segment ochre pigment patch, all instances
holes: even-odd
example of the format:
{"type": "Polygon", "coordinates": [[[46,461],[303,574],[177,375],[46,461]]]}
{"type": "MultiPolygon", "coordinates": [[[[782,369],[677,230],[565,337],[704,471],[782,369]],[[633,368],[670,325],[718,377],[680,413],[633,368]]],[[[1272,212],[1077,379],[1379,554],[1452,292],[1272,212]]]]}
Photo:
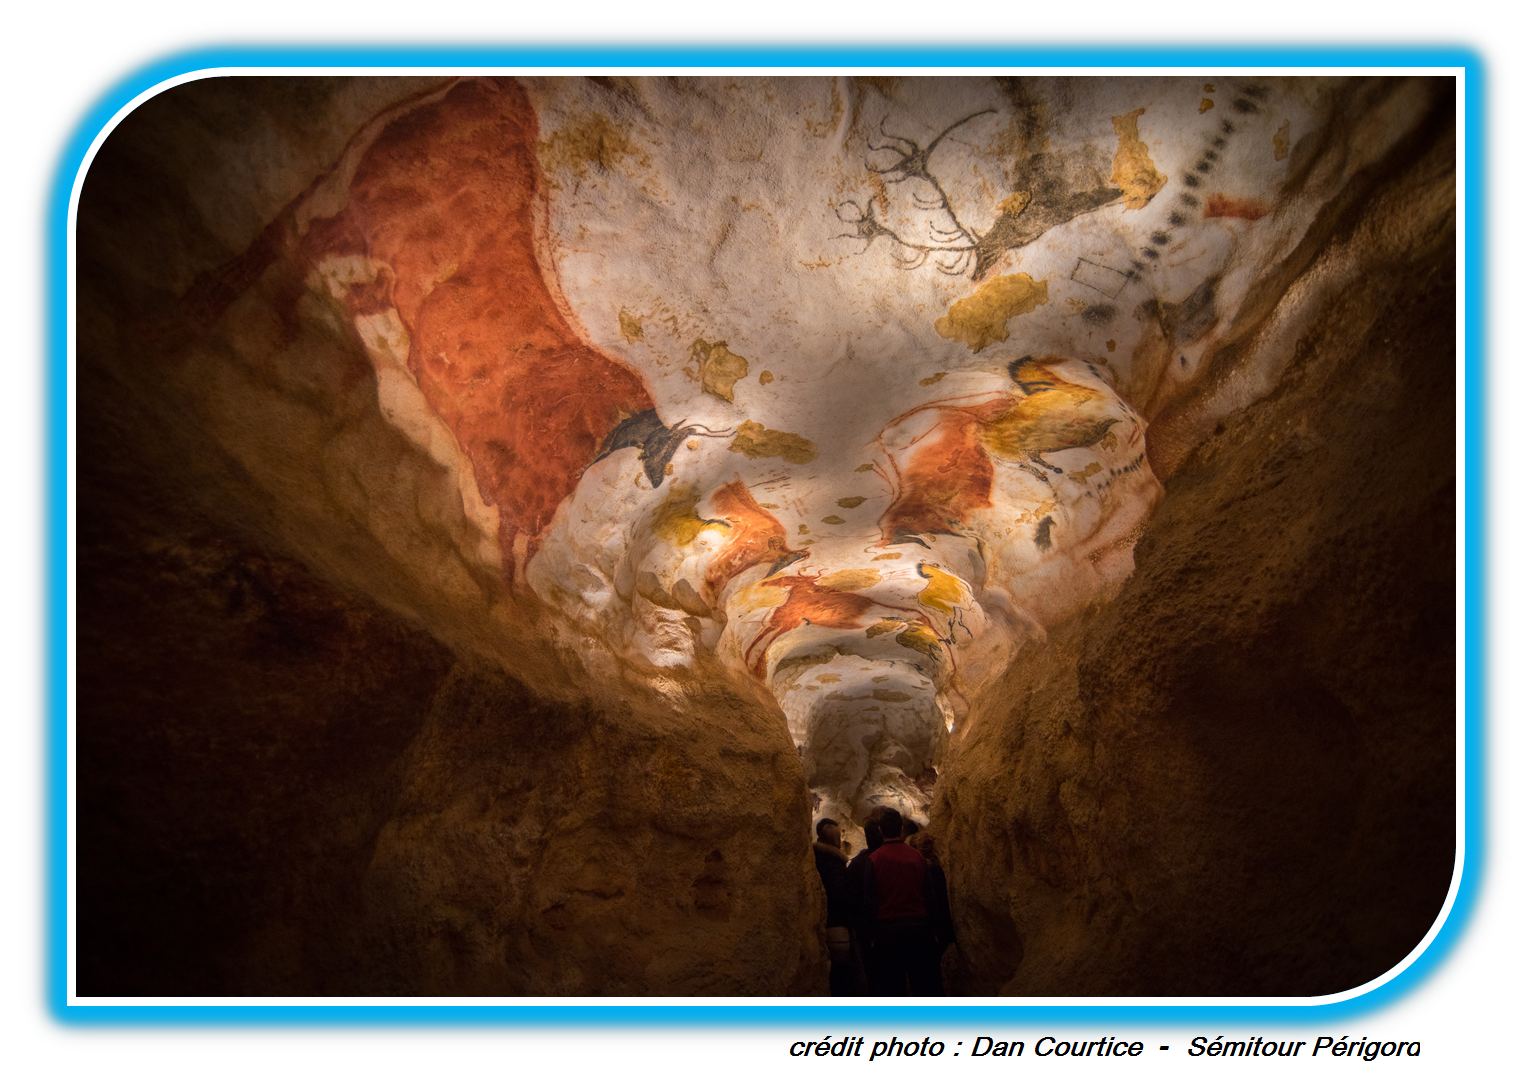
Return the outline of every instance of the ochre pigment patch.
{"type": "Polygon", "coordinates": [[[967,598],[967,589],[961,580],[952,574],[928,563],[921,563],[918,569],[921,576],[927,579],[927,584],[917,597],[920,604],[950,616],[967,598]]]}
{"type": "Polygon", "coordinates": [[[1279,161],[1287,158],[1290,148],[1290,120],[1284,120],[1277,129],[1273,136],[1273,149],[1274,159],[1279,161]]]}
{"type": "Polygon", "coordinates": [[[867,498],[860,496],[850,496],[841,498],[837,500],[837,505],[844,509],[855,509],[865,502],[867,498]]]}
{"type": "Polygon", "coordinates": [[[1209,98],[1204,98],[1199,102],[1198,113],[1204,113],[1210,110],[1214,107],[1214,101],[1209,98]]]}
{"type": "Polygon", "coordinates": [[[626,342],[632,343],[644,340],[644,330],[641,318],[624,309],[618,313],[619,328],[621,335],[626,342]]]}
{"type": "Polygon", "coordinates": [[[779,457],[789,462],[800,465],[810,463],[818,454],[812,442],[796,434],[768,428],[752,420],[747,420],[738,426],[735,436],[728,449],[755,458],[766,458],[779,457]]]}
{"type": "Polygon", "coordinates": [[[822,589],[815,579],[801,576],[778,576],[759,583],[758,588],[786,589],[788,598],[773,611],[745,652],[746,659],[756,677],[762,676],[766,656],[772,643],[783,634],[806,624],[835,629],[859,628],[863,616],[877,602],[856,593],[822,589]]]}
{"type": "Polygon", "coordinates": [[[717,522],[705,521],[698,516],[696,509],[701,495],[693,486],[678,485],[672,487],[660,509],[656,513],[652,528],[656,535],[676,546],[690,545],[703,532],[709,529],[724,530],[728,527],[717,522]]]}
{"type": "Polygon", "coordinates": [[[710,510],[729,525],[730,542],[714,557],[704,576],[709,595],[715,597],[730,580],[752,567],[767,563],[776,569],[803,558],[807,553],[789,546],[785,528],[776,518],[759,505],[742,481],[734,480],[713,493],[710,510]]]}
{"type": "Polygon", "coordinates": [[[944,412],[936,434],[927,439],[897,474],[896,497],[879,522],[884,541],[893,542],[907,536],[959,533],[974,511],[989,506],[994,468],[979,440],[977,422],[963,411],[944,412]]]}
{"type": "Polygon", "coordinates": [[[855,591],[871,587],[882,581],[882,574],[875,568],[851,568],[833,572],[821,578],[819,583],[822,589],[839,591],[855,591]]]}
{"type": "Polygon", "coordinates": [[[1112,123],[1118,139],[1118,147],[1114,156],[1111,177],[1112,183],[1123,191],[1123,205],[1129,209],[1139,209],[1145,206],[1166,183],[1166,176],[1157,169],[1150,157],[1147,145],[1139,138],[1138,119],[1146,109],[1140,108],[1123,115],[1112,117],[1112,123]]]}
{"type": "Polygon", "coordinates": [[[1010,194],[1001,200],[997,207],[999,214],[1014,217],[1020,216],[1026,209],[1031,201],[1031,193],[1026,191],[1018,191],[1010,194]]]}
{"type": "MultiPolygon", "coordinates": [[[[386,289],[369,280],[334,299],[354,321],[375,313],[395,312],[409,338],[408,366],[425,398],[453,434],[470,462],[482,498],[500,510],[500,538],[507,567],[535,548],[609,432],[626,416],[654,408],[654,402],[635,371],[595,349],[568,323],[544,276],[536,250],[540,211],[536,118],[522,88],[513,79],[472,79],[391,119],[356,157],[340,210],[313,223],[291,252],[306,267],[334,258],[359,257],[388,266],[386,289]]],[[[293,203],[246,256],[274,257],[306,203],[293,203]]],[[[615,142],[601,141],[602,119],[587,128],[602,160],[626,140],[612,127],[615,142]]],[[[565,138],[556,156],[574,153],[575,142],[565,138]]]]}
{"type": "Polygon", "coordinates": [[[691,344],[690,357],[696,366],[704,390],[718,398],[730,402],[734,402],[734,385],[749,372],[749,363],[744,357],[730,350],[724,341],[708,341],[699,337],[691,344]]]}
{"type": "Polygon", "coordinates": [[[912,622],[903,630],[899,632],[895,639],[901,646],[917,651],[939,661],[943,657],[944,651],[940,638],[930,626],[923,623],[912,622]]]}
{"type": "Polygon", "coordinates": [[[1048,281],[1034,281],[1030,275],[1020,273],[996,277],[987,281],[970,295],[953,303],[946,314],[936,320],[934,328],[944,338],[965,343],[975,354],[988,345],[1009,339],[1008,323],[1011,318],[1024,314],[1048,301],[1048,281]]]}
{"type": "Polygon", "coordinates": [[[1254,221],[1263,218],[1269,211],[1266,205],[1258,199],[1233,197],[1216,193],[1209,196],[1204,208],[1204,218],[1234,218],[1254,221]]]}
{"type": "Polygon", "coordinates": [[[599,174],[616,170],[623,162],[631,158],[640,164],[647,164],[647,158],[632,142],[624,131],[604,115],[590,115],[560,129],[537,145],[537,156],[543,170],[556,185],[564,178],[571,178],[577,182],[585,179],[593,171],[599,174]]]}

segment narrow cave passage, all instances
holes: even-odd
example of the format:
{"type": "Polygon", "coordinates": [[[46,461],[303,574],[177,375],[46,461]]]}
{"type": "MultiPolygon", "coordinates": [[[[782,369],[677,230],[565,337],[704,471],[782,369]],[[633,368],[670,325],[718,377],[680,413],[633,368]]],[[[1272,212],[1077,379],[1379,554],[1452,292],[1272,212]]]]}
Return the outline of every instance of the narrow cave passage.
{"type": "Polygon", "coordinates": [[[810,841],[823,818],[849,835],[883,807],[919,823],[948,877],[956,943],[941,963],[943,989],[975,995],[1314,995],[1351,988],[1392,967],[1431,926],[1451,878],[1454,849],[1454,143],[1452,82],[1427,78],[228,78],[189,83],[149,100],[115,129],[88,172],[79,215],[79,972],[83,994],[820,995],[830,986],[825,897],[810,841]]]}

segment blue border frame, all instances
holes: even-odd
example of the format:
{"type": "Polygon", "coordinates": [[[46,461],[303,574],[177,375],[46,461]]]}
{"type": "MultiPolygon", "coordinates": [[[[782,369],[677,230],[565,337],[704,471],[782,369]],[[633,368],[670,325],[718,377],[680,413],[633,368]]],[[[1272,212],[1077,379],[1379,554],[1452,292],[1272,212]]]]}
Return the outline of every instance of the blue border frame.
{"type": "Polygon", "coordinates": [[[211,48],[178,53],[142,67],[104,93],[71,133],[56,169],[45,224],[47,359],[45,382],[45,513],[46,895],[45,992],[49,1012],[66,1025],[552,1026],[587,1024],[608,1027],[843,1026],[849,1016],[865,1027],[919,1023],[926,1026],[1111,1023],[1115,1028],[1138,1024],[1310,1023],[1365,1014],[1400,998],[1433,974],[1462,935],[1479,894],[1484,844],[1486,458],[1485,363],[1485,78],[1482,58],[1468,47],[1263,46],[1259,47],[998,46],[670,46],[348,47],[283,45],[211,48]],[[560,69],[570,67],[966,67],[1462,67],[1465,101],[1463,194],[1465,339],[1465,827],[1462,875],[1456,901],[1435,940],[1407,970],[1372,993],[1320,1006],[901,1006],[531,1006],[69,1006],[67,991],[67,654],[68,244],[70,195],[91,144],[121,108],[147,90],[173,77],[216,67],[503,67],[560,69]]]}

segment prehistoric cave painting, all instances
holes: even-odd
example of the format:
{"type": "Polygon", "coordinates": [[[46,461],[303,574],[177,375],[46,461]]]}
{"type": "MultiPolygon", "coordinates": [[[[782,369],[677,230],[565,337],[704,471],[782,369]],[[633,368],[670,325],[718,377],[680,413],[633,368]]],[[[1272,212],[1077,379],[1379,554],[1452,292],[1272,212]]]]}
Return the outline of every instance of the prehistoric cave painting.
{"type": "Polygon", "coordinates": [[[1046,483],[1047,479],[1037,467],[1059,476],[1065,472],[1042,456],[1062,451],[1093,446],[1102,442],[1122,419],[1121,407],[1101,392],[1066,379],[1049,369],[1058,359],[1037,359],[1027,355],[1010,363],[1007,372],[1024,397],[1010,405],[1000,399],[981,421],[981,442],[997,458],[1014,462],[1046,483]]]}
{"type": "MultiPolygon", "coordinates": [[[[1201,213],[1202,219],[1228,217],[1249,220],[1260,219],[1269,211],[1263,202],[1247,198],[1237,198],[1206,190],[1217,178],[1220,165],[1228,154],[1233,139],[1252,125],[1223,117],[1204,137],[1204,149],[1178,179],[1179,192],[1157,226],[1151,231],[1148,243],[1140,247],[1123,274],[1130,280],[1140,279],[1142,272],[1161,263],[1163,255],[1174,247],[1178,230],[1186,226],[1201,213]]],[[[1241,117],[1252,117],[1261,113],[1261,104],[1270,94],[1269,88],[1258,84],[1249,84],[1241,88],[1230,107],[1241,117]]]]}
{"type": "MultiPolygon", "coordinates": [[[[861,202],[845,200],[835,208],[837,219],[853,228],[836,237],[862,240],[862,253],[881,240],[888,240],[899,268],[912,271],[932,262],[941,273],[983,280],[1004,253],[1027,245],[1055,226],[1119,200],[1130,210],[1148,207],[1168,181],[1155,166],[1137,130],[1144,107],[1111,118],[1119,142],[1108,179],[1103,180],[1088,159],[1074,159],[1043,148],[1023,155],[1009,175],[1012,191],[1000,201],[997,216],[984,232],[963,221],[931,163],[934,152],[954,131],[995,110],[979,110],[954,121],[925,144],[888,131],[885,118],[878,127],[883,141],[869,141],[868,171],[890,186],[914,180],[928,192],[914,195],[911,203],[925,215],[926,234],[901,234],[890,225],[876,195],[861,202]]],[[[1261,219],[1270,209],[1262,200],[1205,192],[1234,137],[1250,124],[1219,118],[1199,156],[1179,178],[1176,201],[1123,269],[1080,258],[1071,277],[1112,297],[1159,260],[1175,240],[1176,232],[1200,211],[1202,218],[1261,219]]],[[[1240,118],[1257,116],[1270,90],[1253,83],[1242,88],[1230,107],[1240,118]]]]}
{"type": "Polygon", "coordinates": [[[944,315],[936,319],[933,326],[939,336],[964,343],[975,354],[994,343],[1009,340],[1009,321],[1049,302],[1047,280],[1035,280],[1025,272],[992,277],[977,287],[972,294],[953,303],[944,315]]]}
{"type": "Polygon", "coordinates": [[[755,566],[768,563],[767,578],[807,557],[808,550],[790,546],[785,528],[779,520],[760,505],[742,481],[736,478],[718,489],[712,496],[712,510],[729,528],[729,542],[709,563],[705,576],[708,598],[716,600],[730,581],[755,566]]]}
{"type": "Polygon", "coordinates": [[[913,179],[929,188],[929,195],[913,194],[916,208],[937,214],[942,223],[927,219],[928,238],[917,241],[904,238],[877,220],[872,197],[863,205],[847,201],[837,209],[837,217],[856,228],[842,237],[864,239],[864,250],[879,238],[887,238],[895,245],[895,260],[902,269],[912,270],[923,265],[934,255],[937,269],[946,275],[964,275],[973,271],[978,249],[978,238],[959,219],[943,186],[930,167],[931,155],[949,134],[980,116],[993,114],[994,109],[984,109],[961,118],[950,124],[924,145],[887,131],[885,117],[878,126],[884,141],[880,144],[869,140],[868,147],[874,158],[879,154],[893,153],[897,159],[882,168],[871,158],[867,163],[868,170],[890,185],[913,179]],[[850,205],[853,213],[848,217],[841,212],[850,205]]]}
{"type": "Polygon", "coordinates": [[[651,408],[625,417],[608,433],[590,464],[594,464],[619,450],[637,447],[645,475],[653,488],[657,488],[663,483],[672,459],[682,443],[692,436],[709,438],[724,437],[733,434],[733,429],[716,430],[682,421],[670,427],[661,422],[655,410],[651,408]]]}
{"type": "Polygon", "coordinates": [[[934,428],[917,440],[915,449],[899,464],[887,447],[894,499],[878,521],[884,545],[909,543],[930,547],[925,538],[940,535],[959,535],[974,512],[990,506],[994,466],[981,442],[978,416],[963,407],[934,404],[902,415],[890,423],[889,429],[923,409],[936,408],[940,415],[934,428]]]}
{"type": "MultiPolygon", "coordinates": [[[[864,630],[865,617],[875,606],[898,612],[902,616],[894,620],[902,624],[901,636],[911,628],[924,631],[934,639],[939,640],[928,619],[922,613],[909,620],[907,610],[856,592],[824,585],[821,575],[797,574],[770,578],[758,583],[757,588],[786,590],[786,598],[774,607],[744,652],[746,663],[757,678],[764,677],[766,659],[773,642],[792,631],[808,625],[843,630],[864,630]]],[[[868,627],[865,636],[877,636],[868,627]]]]}
{"type": "Polygon", "coordinates": [[[961,579],[932,562],[921,561],[916,568],[917,574],[927,582],[917,595],[918,603],[944,616],[948,623],[947,633],[942,639],[944,643],[950,645],[955,643],[957,630],[962,629],[972,637],[972,633],[963,622],[963,606],[972,599],[967,585],[961,579]]]}
{"type": "Polygon", "coordinates": [[[886,118],[878,125],[883,142],[869,141],[868,171],[890,186],[913,179],[929,192],[912,196],[913,207],[926,213],[926,235],[902,236],[880,218],[876,195],[863,202],[843,201],[836,208],[837,219],[853,228],[837,237],[863,240],[862,253],[883,238],[894,247],[894,261],[901,269],[914,270],[931,261],[943,274],[982,280],[1006,252],[1027,245],[1053,227],[1121,198],[1123,190],[1100,179],[1094,170],[1046,152],[1037,152],[1014,170],[1011,192],[999,202],[998,215],[984,232],[963,222],[932,166],[932,154],[951,133],[983,116],[994,114],[995,109],[984,109],[955,120],[925,144],[887,131],[886,118]],[[879,163],[879,154],[895,154],[893,162],[879,163]]]}
{"type": "Polygon", "coordinates": [[[950,642],[944,640],[925,619],[911,619],[895,616],[886,616],[866,629],[865,634],[869,639],[889,634],[897,644],[928,658],[936,664],[941,664],[950,652],[950,642]]]}
{"type": "MultiPolygon", "coordinates": [[[[913,543],[929,547],[927,537],[962,534],[974,511],[989,506],[994,461],[1015,465],[1046,485],[1066,473],[1045,456],[1104,443],[1125,417],[1121,405],[1106,392],[1068,380],[1053,370],[1060,358],[1026,356],[1011,361],[1006,369],[1015,388],[931,401],[899,415],[886,426],[879,439],[892,471],[893,500],[879,521],[884,544],[913,543]],[[935,422],[896,452],[887,441],[890,433],[923,412],[936,414],[935,422]]],[[[1038,547],[1052,546],[1044,529],[1038,547]]]]}
{"type": "Polygon", "coordinates": [[[499,510],[500,538],[508,571],[530,554],[592,460],[621,446],[639,446],[650,482],[659,485],[668,455],[683,436],[716,432],[658,427],[650,392],[637,372],[592,346],[566,318],[556,287],[544,275],[536,248],[546,184],[538,162],[538,119],[523,89],[513,78],[467,79],[420,96],[381,116],[355,138],[342,159],[272,223],[244,256],[195,286],[187,302],[218,313],[279,260],[296,268],[307,289],[333,303],[376,366],[404,366],[430,409],[448,428],[468,460],[483,500],[499,510]]]}
{"type": "Polygon", "coordinates": [[[1116,299],[1131,280],[1135,277],[1131,274],[1099,263],[1084,257],[1078,257],[1069,279],[1104,295],[1110,299],[1116,299]]]}

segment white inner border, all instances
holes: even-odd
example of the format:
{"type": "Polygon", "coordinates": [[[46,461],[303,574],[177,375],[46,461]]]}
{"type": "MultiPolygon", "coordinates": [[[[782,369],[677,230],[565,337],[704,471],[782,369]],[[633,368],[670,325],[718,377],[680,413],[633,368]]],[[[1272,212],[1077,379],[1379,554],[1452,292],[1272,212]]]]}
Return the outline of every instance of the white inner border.
{"type": "MultiPolygon", "coordinates": [[[[76,978],[76,593],[76,235],[79,201],[84,179],[101,145],[119,123],[147,100],[177,86],[207,78],[233,76],[415,76],[488,75],[538,77],[622,76],[832,76],[846,73],[846,66],[785,67],[563,66],[518,65],[503,67],[221,67],[184,73],[151,86],[122,107],[95,136],[75,176],[69,202],[67,246],[67,612],[67,762],[66,808],[67,1004],[71,1006],[186,1006],[233,1007],[310,1006],[442,1007],[463,1006],[569,1007],[680,1006],[695,1007],[866,1006],[866,997],[797,996],[772,998],[582,997],[555,999],[440,997],[402,998],[351,997],[329,998],[283,997],[79,997],[76,978]]],[[[1454,77],[1456,86],[1456,391],[1456,836],[1454,871],[1447,898],[1428,932],[1405,959],[1371,982],[1340,993],[1313,997],[996,997],[929,998],[906,1005],[939,1009],[943,1007],[1317,1007],[1357,998],[1389,983],[1416,962],[1439,934],[1456,901],[1462,880],[1465,831],[1465,264],[1464,200],[1465,70],[1461,67],[1190,67],[1182,66],[1032,67],[966,66],[937,68],[857,66],[858,74],[917,77],[981,77],[997,75],[1108,77],[1301,76],[1429,75],[1454,77]]]]}

